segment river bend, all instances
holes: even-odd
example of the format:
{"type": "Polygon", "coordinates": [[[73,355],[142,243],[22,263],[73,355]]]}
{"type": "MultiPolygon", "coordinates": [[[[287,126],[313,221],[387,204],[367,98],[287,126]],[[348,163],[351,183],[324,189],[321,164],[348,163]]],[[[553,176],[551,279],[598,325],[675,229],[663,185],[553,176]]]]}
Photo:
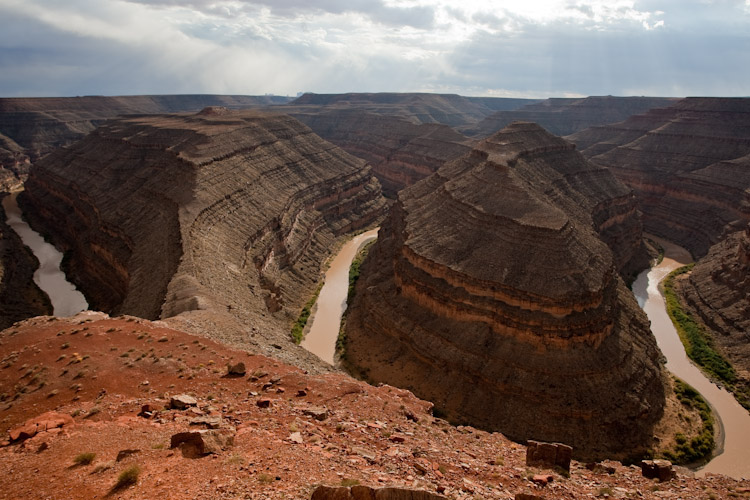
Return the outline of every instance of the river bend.
{"type": "Polygon", "coordinates": [[[63,256],[54,246],[48,243],[24,221],[16,199],[19,192],[14,192],[3,198],[3,207],[6,213],[7,223],[19,236],[25,245],[30,248],[39,261],[39,268],[35,271],[33,279],[40,289],[48,295],[53,307],[53,315],[63,317],[72,316],[88,308],[88,304],[82,293],[78,291],[74,285],[67,280],[65,274],[61,271],[60,266],[63,256]]]}
{"type": "Polygon", "coordinates": [[[664,299],[658,288],[659,282],[672,271],[691,262],[690,254],[684,249],[664,240],[654,238],[665,250],[664,260],[658,265],[640,274],[632,287],[639,304],[643,308],[651,322],[651,328],[655,336],[659,347],[667,360],[666,368],[700,392],[713,408],[717,426],[718,455],[696,473],[702,475],[708,472],[724,474],[736,478],[750,478],[750,414],[734,398],[729,392],[713,383],[689,360],[675,328],[667,312],[664,299]]]}

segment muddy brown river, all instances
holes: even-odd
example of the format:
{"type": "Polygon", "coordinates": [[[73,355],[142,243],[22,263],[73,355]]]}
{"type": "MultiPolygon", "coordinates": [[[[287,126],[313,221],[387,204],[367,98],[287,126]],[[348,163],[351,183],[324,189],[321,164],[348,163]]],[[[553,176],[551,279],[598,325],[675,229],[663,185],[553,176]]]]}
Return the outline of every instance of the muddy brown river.
{"type": "Polygon", "coordinates": [[[54,246],[48,243],[23,220],[20,209],[16,201],[17,191],[3,198],[3,207],[6,213],[7,223],[20,237],[25,245],[30,248],[41,264],[34,274],[34,281],[49,297],[53,306],[53,315],[63,317],[72,316],[88,308],[88,304],[82,293],[78,291],[74,285],[69,282],[60,267],[63,256],[54,246]]]}
{"type": "Polygon", "coordinates": [[[315,309],[310,317],[311,327],[300,345],[329,364],[334,365],[335,346],[339,331],[342,315],[346,308],[346,301],[348,290],[348,281],[349,271],[352,261],[361,247],[377,237],[378,229],[374,229],[356,236],[345,244],[333,260],[325,275],[324,284],[317,299],[315,309]]]}
{"type": "Polygon", "coordinates": [[[713,408],[715,418],[718,422],[716,439],[718,444],[716,455],[711,461],[697,472],[699,476],[708,472],[719,473],[736,478],[750,478],[750,414],[738,404],[732,395],[712,382],[689,360],[673,324],[666,311],[664,299],[658,288],[658,283],[673,270],[691,262],[691,256],[684,248],[654,237],[665,250],[665,258],[660,264],[642,273],[633,284],[633,291],[639,303],[651,321],[651,328],[655,336],[659,347],[667,359],[667,369],[699,391],[713,408]]]}

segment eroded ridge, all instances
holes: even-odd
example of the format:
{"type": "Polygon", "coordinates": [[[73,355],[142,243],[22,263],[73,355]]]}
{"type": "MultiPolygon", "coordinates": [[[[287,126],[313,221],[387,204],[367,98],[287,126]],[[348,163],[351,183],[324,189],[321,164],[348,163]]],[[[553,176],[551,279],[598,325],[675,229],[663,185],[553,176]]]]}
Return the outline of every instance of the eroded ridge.
{"type": "Polygon", "coordinates": [[[652,425],[661,417],[664,400],[662,372],[648,322],[619,276],[617,258],[604,241],[609,233],[633,232],[634,247],[640,230],[629,194],[609,173],[586,162],[570,144],[529,123],[516,123],[482,142],[471,153],[442,167],[437,173],[401,193],[364,265],[348,321],[346,354],[349,365],[369,379],[406,387],[432,402],[452,420],[498,430],[516,439],[539,439],[570,443],[581,457],[621,456],[650,446],[652,425]],[[628,200],[627,208],[610,209],[628,200]]]}
{"type": "Polygon", "coordinates": [[[288,335],[288,326],[318,281],[321,266],[338,236],[373,224],[385,211],[379,184],[365,162],[322,140],[303,124],[286,115],[212,108],[194,115],[136,116],[110,121],[71,147],[52,154],[33,167],[27,186],[25,206],[35,223],[68,253],[68,272],[97,309],[155,319],[210,310],[212,323],[217,325],[216,313],[259,327],[277,340],[288,335]]]}

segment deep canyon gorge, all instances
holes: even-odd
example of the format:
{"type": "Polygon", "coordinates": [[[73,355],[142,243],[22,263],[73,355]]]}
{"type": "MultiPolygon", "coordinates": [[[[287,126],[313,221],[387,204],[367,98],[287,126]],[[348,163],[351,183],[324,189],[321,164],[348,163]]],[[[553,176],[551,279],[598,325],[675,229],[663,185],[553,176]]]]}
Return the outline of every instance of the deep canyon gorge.
{"type": "MultiPolygon", "coordinates": [[[[371,383],[407,389],[433,406],[434,426],[443,419],[464,428],[498,432],[520,444],[533,439],[571,444],[576,461],[635,460],[675,445],[674,425],[694,436],[697,412],[679,401],[648,321],[628,287],[655,255],[643,230],[687,248],[698,262],[675,283],[684,309],[694,316],[737,371],[738,384],[750,383],[750,343],[747,338],[750,253],[750,98],[594,98],[537,100],[472,98],[445,94],[378,94],[306,94],[295,100],[245,96],[148,96],[121,98],[0,99],[0,133],[4,190],[25,187],[17,199],[29,224],[65,255],[62,268],[95,310],[111,314],[115,322],[155,320],[154,328],[171,328],[299,367],[307,378],[330,372],[355,385],[342,368],[371,383]],[[326,347],[340,335],[342,364],[334,367],[294,343],[289,329],[324,280],[330,261],[351,236],[383,224],[362,264],[342,332],[336,319],[326,327],[326,347]]],[[[41,322],[20,320],[53,313],[52,305],[31,277],[38,264],[3,218],[0,223],[2,326],[42,333],[41,322]]],[[[21,423],[20,407],[31,402],[53,411],[59,398],[17,392],[8,376],[3,386],[4,430],[21,423]]],[[[218,376],[205,359],[191,377],[218,376]]],[[[245,375],[258,378],[275,360],[245,375]]],[[[740,478],[745,468],[717,471],[740,478]]],[[[17,350],[2,353],[5,363],[18,357],[17,350]]],[[[347,408],[353,420],[360,409],[347,408]]]]}

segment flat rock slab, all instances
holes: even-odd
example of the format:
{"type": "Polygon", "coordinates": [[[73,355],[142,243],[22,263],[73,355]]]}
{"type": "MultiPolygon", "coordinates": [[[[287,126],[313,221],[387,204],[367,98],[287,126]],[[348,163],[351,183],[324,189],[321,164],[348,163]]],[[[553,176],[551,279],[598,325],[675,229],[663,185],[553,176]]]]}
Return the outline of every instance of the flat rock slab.
{"type": "Polygon", "coordinates": [[[173,396],[170,400],[170,408],[180,410],[184,410],[190,407],[197,406],[198,400],[193,397],[186,394],[180,394],[182,395],[173,396]]]}
{"type": "Polygon", "coordinates": [[[447,497],[425,491],[419,490],[413,490],[398,488],[383,488],[377,489],[365,486],[341,487],[335,487],[319,486],[312,494],[311,500],[445,500],[447,497]]]}

